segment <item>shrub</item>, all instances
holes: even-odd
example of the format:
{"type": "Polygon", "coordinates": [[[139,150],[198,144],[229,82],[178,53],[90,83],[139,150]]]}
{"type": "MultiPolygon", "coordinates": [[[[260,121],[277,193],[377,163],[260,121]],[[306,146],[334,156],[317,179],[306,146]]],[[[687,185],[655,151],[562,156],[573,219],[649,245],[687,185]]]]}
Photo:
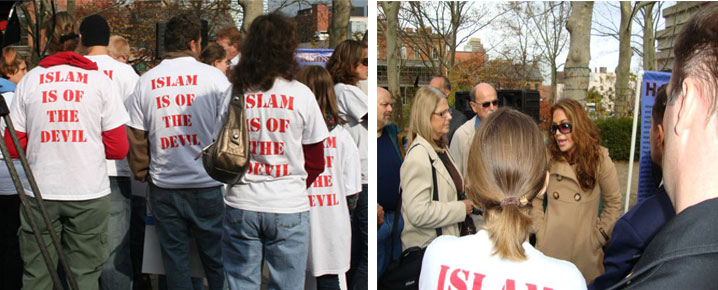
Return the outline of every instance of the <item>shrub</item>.
{"type": "MultiPolygon", "coordinates": [[[[613,119],[598,120],[594,120],[601,132],[602,145],[608,149],[611,157],[614,161],[621,160],[628,160],[630,156],[630,148],[633,119],[631,118],[611,118],[613,119]]],[[[637,128],[637,136],[635,145],[636,149],[634,157],[635,162],[639,160],[640,132],[640,128],[637,128]]]]}

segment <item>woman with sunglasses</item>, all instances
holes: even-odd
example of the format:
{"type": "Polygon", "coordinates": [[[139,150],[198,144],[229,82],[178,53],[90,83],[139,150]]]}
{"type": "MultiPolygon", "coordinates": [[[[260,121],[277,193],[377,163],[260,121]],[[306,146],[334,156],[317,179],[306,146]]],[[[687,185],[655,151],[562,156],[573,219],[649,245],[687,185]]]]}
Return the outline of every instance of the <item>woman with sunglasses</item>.
{"type": "Polygon", "coordinates": [[[536,248],[548,256],[569,261],[577,266],[588,284],[604,272],[602,261],[603,253],[602,247],[608,242],[614,225],[620,214],[621,194],[618,183],[615,166],[610,157],[608,150],[600,145],[600,131],[589,118],[579,102],[564,98],[551,108],[549,150],[551,154],[550,167],[550,179],[546,195],[533,200],[533,211],[536,235],[536,248]],[[599,208],[603,199],[603,209],[599,208]]]}
{"type": "Polygon", "coordinates": [[[401,213],[405,223],[401,236],[402,247],[404,250],[414,247],[424,248],[439,235],[448,235],[459,236],[460,232],[459,223],[464,221],[467,215],[472,212],[472,203],[468,200],[459,200],[459,194],[463,192],[464,188],[462,175],[456,168],[454,161],[447,152],[447,144],[446,135],[449,130],[449,123],[452,118],[449,109],[448,103],[443,93],[432,87],[422,87],[417,93],[411,111],[408,137],[410,145],[401,168],[400,177],[400,186],[402,191],[401,202],[401,213]]]}

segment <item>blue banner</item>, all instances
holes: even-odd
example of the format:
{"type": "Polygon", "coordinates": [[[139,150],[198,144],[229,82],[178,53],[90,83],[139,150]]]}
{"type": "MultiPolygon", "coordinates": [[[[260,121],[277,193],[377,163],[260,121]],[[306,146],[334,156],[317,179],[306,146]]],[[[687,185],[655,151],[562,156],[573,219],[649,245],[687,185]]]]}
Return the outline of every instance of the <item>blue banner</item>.
{"type": "Polygon", "coordinates": [[[639,174],[637,202],[639,202],[655,193],[659,185],[654,180],[652,171],[653,169],[650,153],[650,136],[652,109],[658,92],[658,88],[669,82],[671,73],[667,72],[645,71],[643,77],[641,87],[641,120],[640,127],[641,131],[640,149],[639,174]]]}
{"type": "Polygon", "coordinates": [[[297,60],[299,64],[302,68],[306,65],[318,65],[324,67],[326,63],[329,59],[333,53],[333,49],[315,49],[299,48],[295,53],[297,60]]]}

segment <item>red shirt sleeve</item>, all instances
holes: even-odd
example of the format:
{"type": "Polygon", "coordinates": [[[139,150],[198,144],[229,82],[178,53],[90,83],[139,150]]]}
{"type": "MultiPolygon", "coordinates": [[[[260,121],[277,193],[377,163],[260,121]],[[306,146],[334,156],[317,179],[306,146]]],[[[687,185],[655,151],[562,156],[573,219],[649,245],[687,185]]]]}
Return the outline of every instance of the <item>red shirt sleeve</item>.
{"type": "Polygon", "coordinates": [[[303,151],[305,162],[304,166],[306,171],[308,175],[306,181],[306,185],[308,189],[313,182],[324,170],[325,165],[324,154],[324,141],[317,143],[313,144],[303,145],[303,151]]]}
{"type": "MultiPolygon", "coordinates": [[[[15,158],[15,159],[19,158],[18,152],[13,144],[12,139],[9,133],[9,129],[6,128],[4,134],[4,141],[6,144],[11,158],[15,158]]],[[[16,133],[20,142],[20,144],[24,152],[26,151],[27,145],[28,140],[27,135],[25,132],[16,131],[16,133]]]]}
{"type": "Polygon", "coordinates": [[[102,138],[105,149],[106,159],[115,160],[119,160],[123,159],[127,155],[129,148],[129,144],[124,124],[114,129],[102,132],[102,138]]]}

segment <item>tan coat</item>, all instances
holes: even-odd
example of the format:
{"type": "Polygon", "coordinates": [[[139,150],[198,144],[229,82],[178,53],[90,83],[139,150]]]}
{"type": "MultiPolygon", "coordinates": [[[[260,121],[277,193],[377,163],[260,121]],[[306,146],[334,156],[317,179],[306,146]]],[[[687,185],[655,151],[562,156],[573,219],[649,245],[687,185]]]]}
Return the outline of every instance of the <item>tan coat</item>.
{"type": "Polygon", "coordinates": [[[601,147],[602,160],[599,165],[596,185],[591,191],[585,191],[581,189],[577,180],[574,168],[567,163],[551,161],[550,174],[550,179],[545,196],[534,199],[532,211],[537,238],[536,248],[548,256],[569,261],[575,264],[582,273],[588,283],[604,272],[602,247],[606,244],[610,236],[614,225],[621,213],[620,207],[622,196],[620,191],[615,167],[606,148],[601,147]],[[597,221],[599,204],[601,195],[603,195],[604,207],[600,217],[600,221],[597,221]],[[546,213],[542,211],[544,198],[548,199],[546,213]]]}
{"type": "Polygon", "coordinates": [[[417,135],[408,150],[400,172],[402,195],[402,215],[405,224],[401,236],[403,250],[413,246],[426,247],[436,236],[436,228],[441,226],[443,235],[459,236],[460,233],[458,223],[464,221],[466,214],[466,207],[463,202],[458,201],[456,187],[450,175],[437,154],[426,140],[417,135]],[[435,167],[438,190],[439,201],[432,201],[433,189],[431,166],[435,167]]]}

